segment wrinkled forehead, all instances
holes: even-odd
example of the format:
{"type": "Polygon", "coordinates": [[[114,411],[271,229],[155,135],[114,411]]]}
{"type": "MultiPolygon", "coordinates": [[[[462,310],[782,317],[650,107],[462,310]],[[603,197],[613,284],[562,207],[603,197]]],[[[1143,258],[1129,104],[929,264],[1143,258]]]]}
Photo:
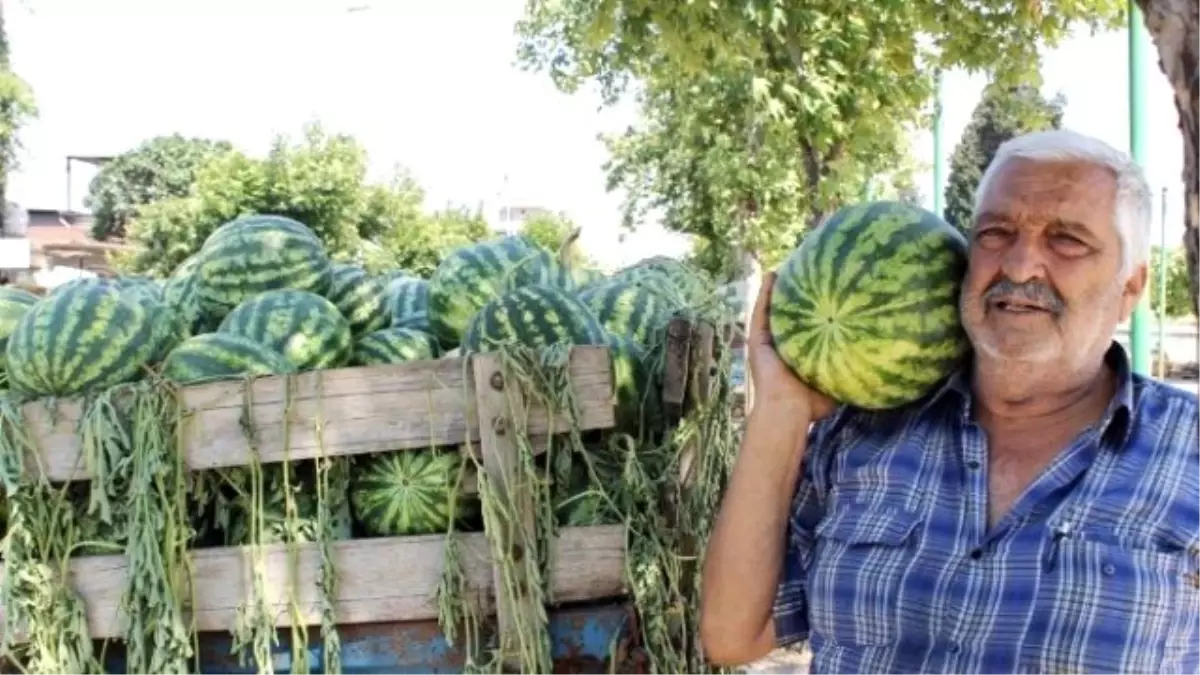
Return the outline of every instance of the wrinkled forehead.
{"type": "Polygon", "coordinates": [[[1087,229],[1097,236],[1116,235],[1115,210],[1117,183],[1115,173],[1106,166],[1075,160],[1037,160],[1021,158],[1004,159],[980,196],[975,225],[979,226],[992,221],[1003,221],[1016,226],[1037,227],[1067,223],[1087,229]]]}

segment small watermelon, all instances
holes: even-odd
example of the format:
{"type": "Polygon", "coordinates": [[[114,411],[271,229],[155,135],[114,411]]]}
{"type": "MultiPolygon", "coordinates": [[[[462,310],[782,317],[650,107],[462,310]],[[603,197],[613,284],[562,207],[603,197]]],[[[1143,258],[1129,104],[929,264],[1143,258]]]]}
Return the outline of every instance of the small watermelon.
{"type": "Polygon", "coordinates": [[[465,351],[484,352],[502,344],[518,344],[539,348],[561,343],[573,345],[604,345],[607,338],[595,315],[577,297],[559,288],[550,286],[526,286],[503,295],[487,303],[470,321],[462,345],[465,351]]]}
{"type": "Polygon", "coordinates": [[[769,326],[781,357],[804,381],[838,402],[868,409],[888,409],[918,400],[959,365],[970,347],[959,320],[958,295],[967,262],[967,241],[959,231],[923,208],[897,202],[881,201],[843,207],[807,236],[779,269],[772,292],[769,326]]]}
{"type": "Polygon", "coordinates": [[[380,278],[370,275],[359,266],[344,264],[333,264],[330,285],[324,296],[338,308],[349,323],[352,334],[356,336],[365,334],[388,325],[389,317],[387,310],[387,288],[380,278]]]}
{"type": "Polygon", "coordinates": [[[295,372],[296,368],[281,354],[243,336],[226,333],[211,333],[192,337],[175,347],[168,355],[162,365],[162,377],[181,384],[185,384],[255,375],[285,374],[295,372]]]}
{"type": "Polygon", "coordinates": [[[431,335],[418,330],[405,328],[385,328],[365,335],[355,343],[349,364],[359,366],[405,363],[409,361],[435,359],[440,352],[436,339],[431,335]]]}
{"type": "Polygon", "coordinates": [[[403,536],[445,532],[449,526],[452,506],[459,520],[466,520],[474,516],[479,507],[477,498],[456,495],[456,488],[463,460],[460,454],[452,450],[429,449],[392,451],[359,457],[351,479],[350,498],[355,516],[367,532],[376,536],[403,536]]]}
{"type": "Polygon", "coordinates": [[[616,334],[627,336],[644,346],[662,342],[665,327],[673,315],[672,304],[669,298],[650,286],[637,284],[629,281],[615,280],[605,283],[594,284],[579,290],[578,298],[591,309],[605,329],[616,334]]]}
{"type": "Polygon", "coordinates": [[[25,290],[9,286],[0,286],[0,376],[5,377],[6,370],[3,352],[9,337],[16,327],[19,321],[41,298],[25,290]]]}
{"type": "Polygon", "coordinates": [[[35,396],[66,396],[100,390],[135,379],[163,352],[165,331],[158,323],[163,317],[156,316],[153,308],[138,303],[109,283],[79,283],[69,288],[57,289],[53,295],[38,302],[19,320],[7,343],[6,356],[10,387],[19,392],[35,396]]]}
{"type": "Polygon", "coordinates": [[[433,334],[448,348],[459,344],[472,317],[489,302],[509,291],[534,285],[557,286],[565,272],[553,254],[522,236],[509,236],[497,240],[478,243],[458,248],[442,260],[429,281],[429,318],[433,334]]]}
{"type": "Polygon", "coordinates": [[[296,221],[278,216],[248,216],[226,223],[211,234],[199,251],[200,260],[194,270],[197,296],[201,309],[215,321],[246,300],[268,291],[284,289],[300,290],[322,295],[328,290],[332,273],[332,264],[320,240],[304,225],[296,221]]]}
{"type": "Polygon", "coordinates": [[[350,353],[352,338],[349,324],[333,304],[317,294],[300,290],[285,289],[268,291],[245,300],[229,313],[219,327],[217,332],[239,335],[281,354],[300,371],[338,367],[344,364],[350,353]]]}

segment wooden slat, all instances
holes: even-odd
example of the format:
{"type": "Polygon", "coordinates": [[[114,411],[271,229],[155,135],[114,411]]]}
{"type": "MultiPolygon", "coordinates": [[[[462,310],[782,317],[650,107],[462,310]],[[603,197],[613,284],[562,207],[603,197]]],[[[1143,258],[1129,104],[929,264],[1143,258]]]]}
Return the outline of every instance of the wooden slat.
{"type": "MultiPolygon", "coordinates": [[[[480,425],[480,443],[484,470],[491,486],[507,506],[502,510],[510,517],[485,521],[484,525],[500,543],[499,547],[510,560],[523,561],[537,553],[525,549],[525,544],[536,539],[535,505],[532,486],[526,481],[515,439],[514,421],[511,412],[524,410],[524,399],[520,387],[505,381],[500,360],[493,356],[482,356],[474,360],[474,380],[476,384],[476,402],[480,425]]],[[[517,589],[529,589],[534,581],[529,578],[525,566],[519,563],[506,570],[498,565],[493,568],[494,588],[498,589],[496,601],[497,623],[502,664],[519,672],[521,663],[519,656],[529,650],[521,641],[529,638],[520,632],[519,627],[536,625],[540,608],[531,593],[522,593],[517,589]],[[511,573],[512,579],[505,580],[506,573],[511,573]]]]}
{"type": "MultiPolygon", "coordinates": [[[[290,447],[285,455],[285,403],[287,399],[287,378],[274,376],[260,378],[251,385],[253,403],[251,415],[263,463],[314,458],[321,455],[344,455],[462,443],[468,436],[478,439],[478,428],[473,411],[474,392],[461,359],[441,359],[404,364],[328,370],[294,375],[290,403],[290,447]],[[322,420],[324,449],[318,435],[317,419],[322,420]]],[[[183,433],[188,467],[198,470],[249,464],[249,453],[241,423],[244,412],[245,383],[237,381],[190,386],[183,390],[183,406],[191,414],[183,433]]],[[[82,406],[74,400],[59,403],[54,420],[40,401],[27,404],[24,416],[42,450],[42,464],[51,480],[82,480],[90,477],[81,457],[77,425],[82,406]]],[[[609,355],[604,347],[575,347],[570,360],[571,383],[580,406],[580,422],[583,429],[609,428],[615,423],[609,355]]],[[[550,428],[545,411],[530,412],[529,433],[543,433],[550,428]]],[[[555,428],[565,428],[565,420],[558,420],[555,428]]]]}
{"type": "MultiPolygon", "coordinates": [[[[437,619],[436,591],[443,571],[444,535],[424,536],[343,541],[332,544],[340,583],[336,609],[339,624],[437,619]]],[[[563,528],[555,545],[551,583],[555,601],[572,602],[624,596],[624,532],[622,526],[563,528]]],[[[201,549],[193,553],[197,603],[197,628],[204,631],[229,631],[234,625],[237,608],[251,592],[251,548],[201,549]]],[[[118,609],[126,578],[125,556],[94,556],[71,561],[72,583],[86,604],[90,634],[94,638],[119,637],[122,629],[118,609]]],[[[469,583],[485,602],[486,612],[494,611],[494,582],[487,540],[482,533],[463,534],[462,559],[469,583]]],[[[268,598],[274,607],[279,627],[291,625],[288,609],[288,553],[285,545],[264,546],[268,598]]],[[[317,544],[301,544],[297,595],[307,625],[320,624],[318,586],[320,557],[317,544]]]]}

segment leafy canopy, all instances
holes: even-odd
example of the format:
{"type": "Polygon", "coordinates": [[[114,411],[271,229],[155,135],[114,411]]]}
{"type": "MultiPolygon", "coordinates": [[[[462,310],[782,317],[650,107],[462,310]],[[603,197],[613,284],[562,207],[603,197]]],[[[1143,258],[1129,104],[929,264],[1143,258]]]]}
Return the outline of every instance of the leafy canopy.
{"type": "Polygon", "coordinates": [[[641,108],[642,122],[622,135],[606,139],[610,152],[609,187],[626,190],[625,224],[632,226],[656,214],[668,229],[697,235],[711,249],[745,249],[771,265],[793,245],[797,237],[843,203],[870,195],[913,195],[907,132],[926,123],[936,69],[953,66],[993,70],[1000,82],[1015,82],[1028,74],[1040,44],[1056,44],[1079,19],[1098,26],[1119,20],[1122,6],[1111,0],[1046,3],[986,1],[967,2],[899,1],[854,3],[843,0],[660,3],[654,0],[530,0],[518,30],[522,38],[518,56],[528,68],[547,72],[561,90],[572,93],[586,84],[596,85],[608,105],[632,92],[641,108]]]}

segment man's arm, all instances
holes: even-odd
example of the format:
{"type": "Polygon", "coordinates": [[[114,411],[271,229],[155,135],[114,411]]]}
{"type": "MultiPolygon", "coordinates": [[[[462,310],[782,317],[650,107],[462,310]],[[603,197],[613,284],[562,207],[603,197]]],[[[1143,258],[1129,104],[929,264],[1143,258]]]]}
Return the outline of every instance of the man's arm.
{"type": "MultiPolygon", "coordinates": [[[[807,453],[809,416],[804,409],[780,410],[768,406],[751,413],[738,457],[709,542],[703,573],[701,620],[701,638],[706,658],[713,663],[727,665],[744,664],[764,656],[776,647],[775,602],[788,545],[788,521],[793,494],[807,453]]],[[[805,613],[805,607],[789,608],[805,613]]],[[[803,588],[797,590],[802,601],[803,588]]]]}

